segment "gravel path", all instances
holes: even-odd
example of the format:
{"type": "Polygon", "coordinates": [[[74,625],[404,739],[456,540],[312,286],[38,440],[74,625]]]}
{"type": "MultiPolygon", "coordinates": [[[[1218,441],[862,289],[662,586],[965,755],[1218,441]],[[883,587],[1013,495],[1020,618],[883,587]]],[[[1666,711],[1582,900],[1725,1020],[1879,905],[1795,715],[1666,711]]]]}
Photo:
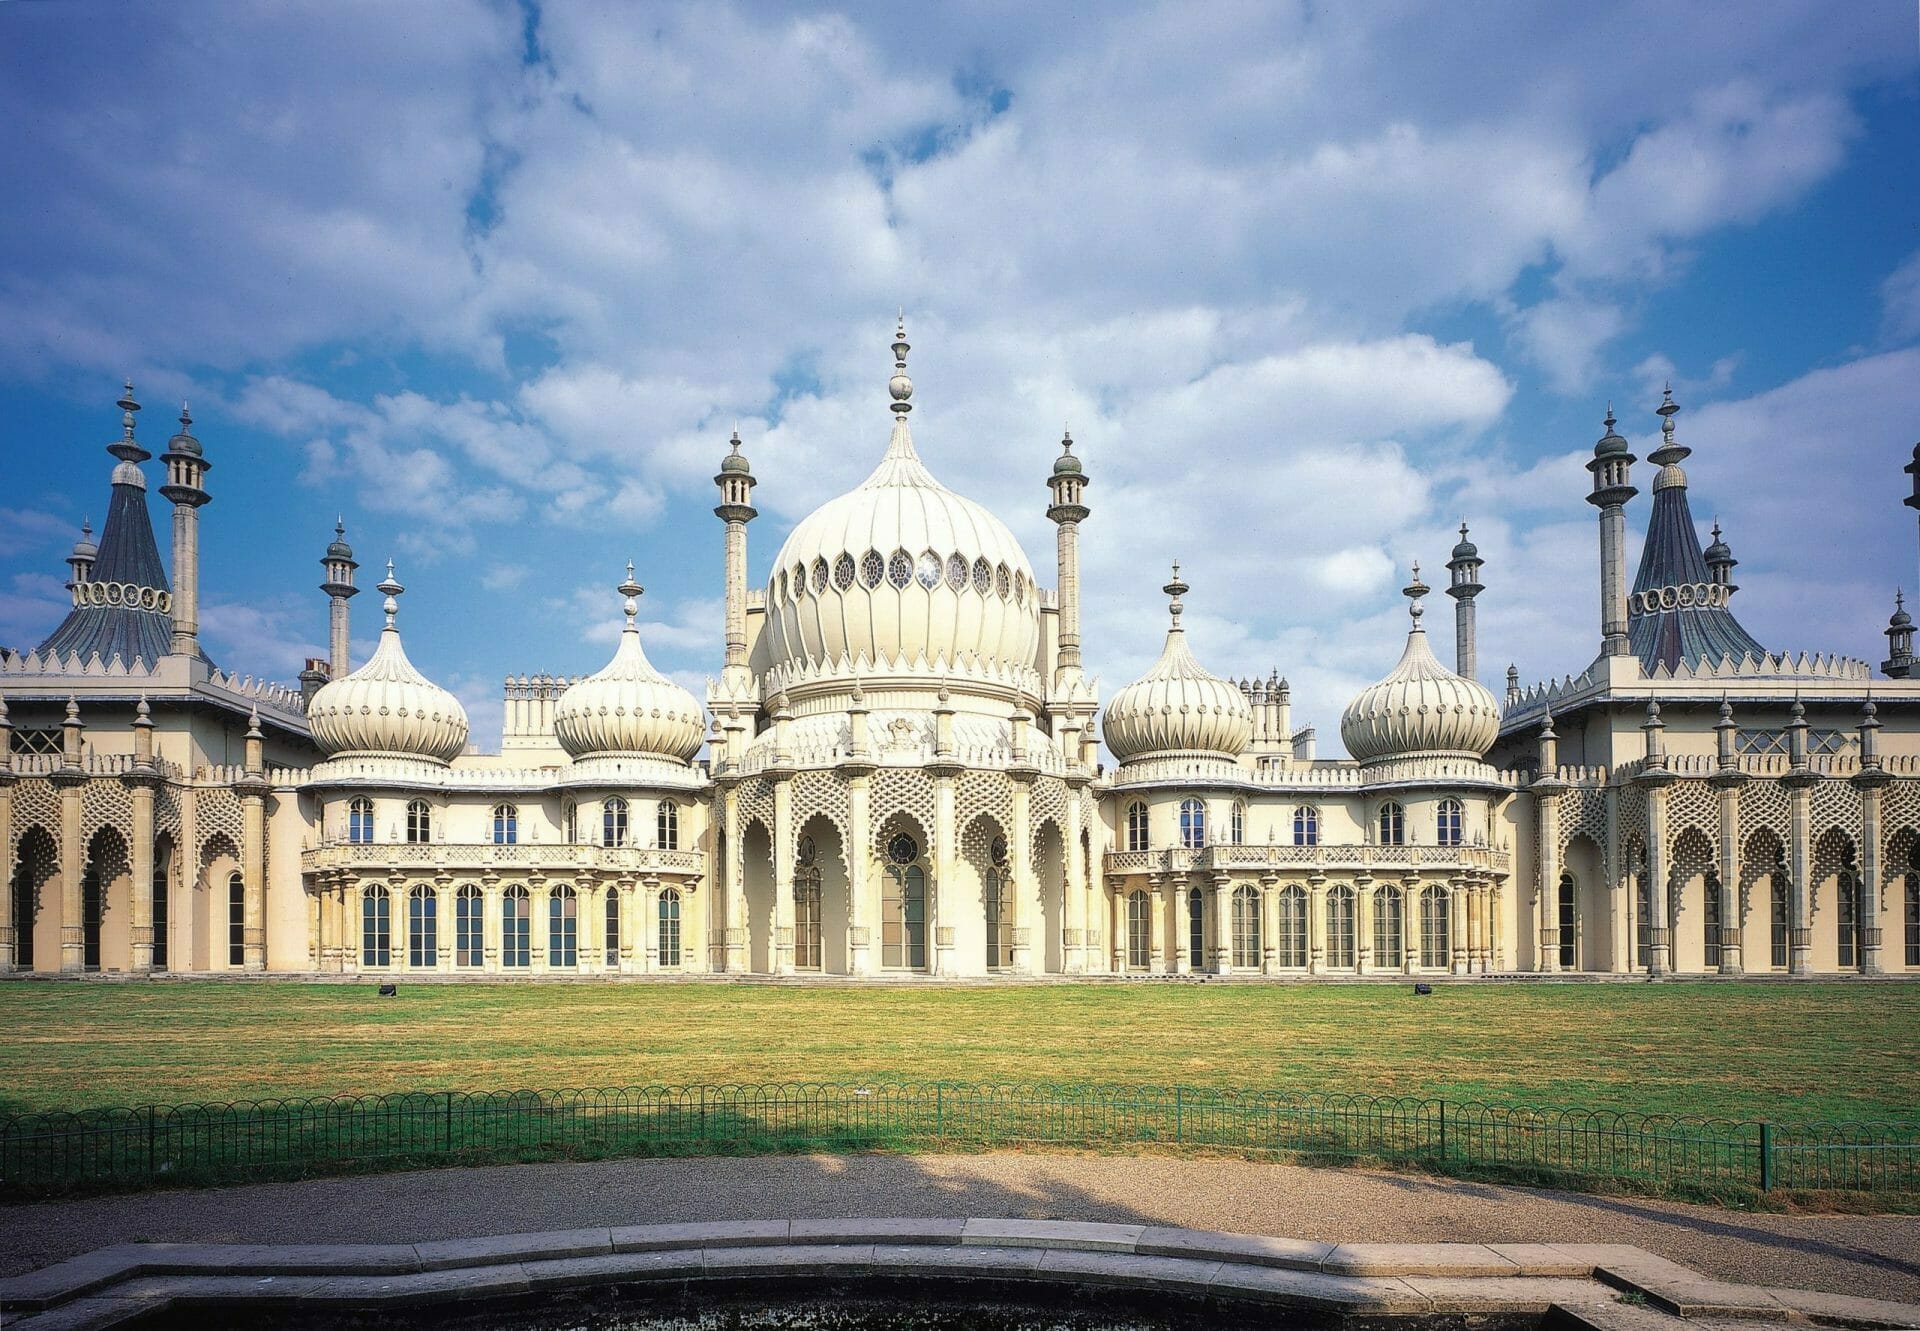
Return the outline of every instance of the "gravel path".
{"type": "Polygon", "coordinates": [[[1047,1218],[1158,1223],[1333,1241],[1617,1242],[1635,1244],[1712,1275],[1746,1283],[1790,1286],[1920,1302],[1920,1217],[1760,1215],[1673,1203],[1510,1188],[1413,1176],[1240,1161],[1096,1156],[987,1155],[717,1158],[496,1166],[0,1207],[0,1274],[14,1274],[105,1245],[124,1241],[319,1242],[405,1242],[526,1231],[696,1220],[878,1216],[1047,1218]]]}

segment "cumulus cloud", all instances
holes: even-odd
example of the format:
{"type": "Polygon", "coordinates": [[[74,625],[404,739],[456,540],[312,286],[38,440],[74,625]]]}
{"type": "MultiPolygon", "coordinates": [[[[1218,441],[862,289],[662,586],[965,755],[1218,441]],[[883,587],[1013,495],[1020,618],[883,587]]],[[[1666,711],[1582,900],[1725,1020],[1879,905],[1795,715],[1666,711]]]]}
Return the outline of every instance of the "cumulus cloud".
{"type": "Polygon", "coordinates": [[[1885,332],[1891,339],[1904,339],[1920,336],[1920,251],[1917,251],[1884,280],[1880,288],[1885,332]]]}

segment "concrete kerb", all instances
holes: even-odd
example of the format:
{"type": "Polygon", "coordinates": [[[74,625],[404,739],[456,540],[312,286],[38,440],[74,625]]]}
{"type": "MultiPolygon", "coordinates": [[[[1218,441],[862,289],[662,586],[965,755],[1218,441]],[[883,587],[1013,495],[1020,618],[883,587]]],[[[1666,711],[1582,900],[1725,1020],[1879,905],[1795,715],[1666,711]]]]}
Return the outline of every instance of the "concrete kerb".
{"type": "Polygon", "coordinates": [[[1759,1322],[1807,1321],[1854,1328],[1920,1328],[1920,1305],[1721,1282],[1629,1245],[1409,1244],[1340,1245],[1165,1227],[984,1218],[940,1220],[862,1219],[669,1224],[508,1235],[411,1245],[301,1245],[129,1244],[108,1248],[0,1282],[0,1311],[33,1314],[10,1324],[36,1331],[111,1325],[174,1306],[281,1306],[323,1310],[509,1298],[543,1290],[608,1285],[900,1277],[936,1281],[1012,1281],[1151,1290],[1177,1297],[1219,1297],[1363,1317],[1543,1315],[1605,1331],[1697,1320],[1759,1322]]]}

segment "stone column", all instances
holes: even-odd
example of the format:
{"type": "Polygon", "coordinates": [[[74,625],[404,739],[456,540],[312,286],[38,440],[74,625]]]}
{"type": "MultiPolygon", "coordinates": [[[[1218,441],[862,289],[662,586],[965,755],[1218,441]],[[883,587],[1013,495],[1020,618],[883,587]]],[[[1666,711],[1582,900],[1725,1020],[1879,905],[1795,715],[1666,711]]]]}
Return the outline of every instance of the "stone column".
{"type": "Polygon", "coordinates": [[[1535,970],[1541,974],[1559,971],[1558,906],[1559,880],[1562,872],[1559,855],[1559,832],[1562,783],[1555,780],[1535,782],[1534,790],[1538,803],[1539,840],[1537,858],[1538,877],[1534,897],[1537,912],[1538,942],[1535,970]]]}
{"type": "Polygon", "coordinates": [[[1262,969],[1264,974],[1276,974],[1280,969],[1278,953],[1279,941],[1279,876],[1276,871],[1268,870],[1262,874],[1262,969]]]}
{"type": "MultiPolygon", "coordinates": [[[[12,790],[16,777],[11,768],[10,755],[0,743],[0,868],[5,872],[0,878],[0,921],[0,973],[7,973],[17,969],[16,943],[18,924],[14,916],[15,904],[13,881],[17,866],[15,857],[12,827],[12,790]]],[[[0,704],[0,728],[5,724],[4,704],[0,704]]],[[[4,739],[4,730],[0,730],[0,739],[4,739]]]]}
{"type": "Polygon", "coordinates": [[[342,969],[344,973],[356,973],[360,971],[363,958],[362,950],[364,939],[364,884],[356,879],[343,896],[343,928],[344,940],[342,969]]]}
{"type": "Polygon", "coordinates": [[[130,921],[131,958],[130,969],[137,973],[151,972],[153,965],[152,883],[154,871],[154,798],[158,775],[141,772],[130,775],[128,782],[132,799],[132,822],[130,854],[132,882],[130,921]]]}
{"type": "Polygon", "coordinates": [[[484,973],[497,974],[503,970],[503,926],[502,915],[504,895],[501,881],[496,874],[488,873],[482,876],[484,973]]]}
{"type": "Polygon", "coordinates": [[[1308,914],[1308,973],[1316,975],[1325,973],[1326,943],[1326,885],[1324,876],[1316,872],[1310,880],[1308,914]]]}
{"type": "Polygon", "coordinates": [[[1669,887],[1667,879],[1669,868],[1667,841],[1667,800],[1664,780],[1647,780],[1655,773],[1643,772],[1641,779],[1646,787],[1648,825],[1647,852],[1647,870],[1649,889],[1650,943],[1645,964],[1649,975],[1662,977],[1671,971],[1669,887]]]}
{"type": "Polygon", "coordinates": [[[1370,874],[1363,871],[1355,876],[1355,952],[1356,974],[1372,974],[1374,969],[1373,956],[1374,921],[1377,904],[1375,888],[1370,874]]]}
{"type": "Polygon", "coordinates": [[[1860,788],[1862,815],[1862,831],[1860,863],[1861,935],[1860,968],[1863,974],[1877,975],[1885,972],[1881,918],[1882,864],[1882,787],[1890,777],[1883,769],[1864,769],[1852,779],[1860,788]]]}
{"type": "Polygon", "coordinates": [[[434,965],[437,972],[448,973],[454,971],[453,957],[456,934],[452,877],[443,871],[436,879],[433,887],[436,919],[436,946],[434,965]]]}
{"type": "MultiPolygon", "coordinates": [[[[848,893],[849,971],[854,977],[871,974],[871,927],[868,922],[872,905],[871,804],[871,769],[863,769],[848,780],[849,817],[848,842],[845,848],[849,880],[848,893]]],[[[1017,874],[1028,875],[1026,847],[1023,842],[1016,857],[1017,874]]]]}
{"type": "Polygon", "coordinates": [[[1717,790],[1718,814],[1717,859],[1718,863],[1721,952],[1719,974],[1736,976],[1743,974],[1743,922],[1738,910],[1739,852],[1740,830],[1737,793],[1739,786],[1748,779],[1743,772],[1722,770],[1710,780],[1717,790]]]}
{"type": "Polygon", "coordinates": [[[775,773],[773,784],[774,822],[772,842],[774,907],[771,970],[777,975],[792,975],[795,971],[795,924],[794,871],[796,844],[793,822],[791,774],[775,773]]]}
{"type": "Polygon", "coordinates": [[[1069,779],[1065,808],[1064,849],[1066,862],[1062,887],[1063,961],[1066,972],[1072,974],[1084,973],[1087,968],[1083,952],[1087,950],[1088,926],[1085,896],[1086,869],[1081,841],[1082,815],[1080,793],[1086,783],[1084,777],[1069,779]]]}
{"type": "Polygon", "coordinates": [[[1212,973],[1225,975],[1232,970],[1232,881],[1227,873],[1217,872],[1212,875],[1214,914],[1213,960],[1212,973]]]}
{"type": "Polygon", "coordinates": [[[1009,868],[1012,879],[1009,895],[1013,905],[1011,972],[1020,975],[1032,974],[1031,930],[1028,921],[1030,905],[1035,892],[1031,860],[1031,778],[1015,773],[1011,790],[1012,806],[1009,839],[1009,868]]]}
{"type": "Polygon", "coordinates": [[[745,917],[744,842],[737,783],[730,782],[724,787],[722,835],[725,841],[722,919],[723,923],[722,943],[719,969],[734,974],[744,973],[747,965],[745,917]]]}
{"type": "Polygon", "coordinates": [[[1810,770],[1802,776],[1791,772],[1781,779],[1789,788],[1791,811],[1789,861],[1789,974],[1802,976],[1811,974],[1811,908],[1810,891],[1811,869],[1811,786],[1817,777],[1810,770]]]}
{"type": "Polygon", "coordinates": [[[306,901],[309,968],[316,972],[323,970],[326,945],[319,879],[302,884],[306,901]]]}
{"type": "Polygon", "coordinates": [[[1127,949],[1127,925],[1125,905],[1126,885],[1124,880],[1116,880],[1111,887],[1110,933],[1113,962],[1113,973],[1122,974],[1126,971],[1127,949]]]}
{"type": "Polygon", "coordinates": [[[957,848],[955,769],[943,767],[934,771],[935,818],[934,837],[935,883],[929,906],[929,928],[934,946],[929,953],[929,968],[934,974],[953,975],[957,966],[954,920],[958,917],[959,905],[955,895],[957,848]]]}
{"type": "Polygon", "coordinates": [[[1153,884],[1149,900],[1149,969],[1168,974],[1176,973],[1175,959],[1172,953],[1177,930],[1170,928],[1171,901],[1181,895],[1183,879],[1163,878],[1153,884]]]}
{"type": "Polygon", "coordinates": [[[1456,878],[1448,881],[1447,907],[1448,911],[1448,941],[1451,954],[1449,969],[1451,973],[1457,975],[1467,973],[1466,952],[1464,895],[1465,879],[1456,878]]]}
{"type": "Polygon", "coordinates": [[[60,856],[61,860],[61,952],[59,969],[64,972],[84,971],[83,877],[86,851],[82,838],[82,792],[86,777],[76,766],[72,769],[56,769],[52,776],[60,794],[61,814],[60,856]]]}
{"type": "Polygon", "coordinates": [[[1419,904],[1422,885],[1416,873],[1409,871],[1401,882],[1402,939],[1403,951],[1402,970],[1404,974],[1412,974],[1424,964],[1419,926],[1419,904]]]}
{"type": "Polygon", "coordinates": [[[265,921],[265,784],[262,780],[258,789],[249,787],[242,797],[243,828],[242,867],[244,890],[243,931],[243,969],[248,972],[260,972],[266,970],[265,921]]]}

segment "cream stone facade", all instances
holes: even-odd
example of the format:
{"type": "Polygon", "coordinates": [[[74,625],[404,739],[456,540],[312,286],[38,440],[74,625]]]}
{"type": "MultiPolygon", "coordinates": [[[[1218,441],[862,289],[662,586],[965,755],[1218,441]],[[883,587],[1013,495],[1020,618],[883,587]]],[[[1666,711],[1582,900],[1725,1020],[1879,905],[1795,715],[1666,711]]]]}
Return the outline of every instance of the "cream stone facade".
{"type": "Polygon", "coordinates": [[[1078,542],[1091,478],[1066,437],[1045,481],[1058,539],[1048,587],[1003,521],[940,483],[915,448],[904,328],[895,335],[891,434],[870,477],[794,526],[762,590],[746,585],[755,478],[736,434],[718,472],[726,616],[718,671],[699,700],[651,666],[641,644],[633,567],[608,601],[625,619],[611,662],[583,679],[527,674],[507,680],[501,752],[475,753],[462,704],[408,661],[394,567],[378,586],[385,623],[372,658],[350,668],[350,612],[359,565],[341,527],[322,559],[331,651],[289,687],[238,676],[209,662],[197,638],[198,527],[209,463],[186,415],[166,448],[161,496],[173,506],[171,578],[158,557],[129,385],[101,541],[86,532],[71,556],[73,612],[36,650],[0,652],[0,842],[7,850],[0,969],[19,972],[264,972],[440,976],[840,976],[887,979],[1210,974],[1255,977],[1540,973],[1920,975],[1920,699],[1909,616],[1897,608],[1880,679],[1858,660],[1770,654],[1732,616],[1732,550],[1696,536],[1670,395],[1663,403],[1648,535],[1631,584],[1624,545],[1635,459],[1610,414],[1590,465],[1599,520],[1600,654],[1577,675],[1496,696],[1475,679],[1481,559],[1464,526],[1446,566],[1455,612],[1451,666],[1430,646],[1417,564],[1399,661],[1344,709],[1344,759],[1317,758],[1314,728],[1295,724],[1286,680],[1218,678],[1201,664],[1181,622],[1189,587],[1173,569],[1165,647],[1151,669],[1102,703],[1082,660],[1078,542]]]}

